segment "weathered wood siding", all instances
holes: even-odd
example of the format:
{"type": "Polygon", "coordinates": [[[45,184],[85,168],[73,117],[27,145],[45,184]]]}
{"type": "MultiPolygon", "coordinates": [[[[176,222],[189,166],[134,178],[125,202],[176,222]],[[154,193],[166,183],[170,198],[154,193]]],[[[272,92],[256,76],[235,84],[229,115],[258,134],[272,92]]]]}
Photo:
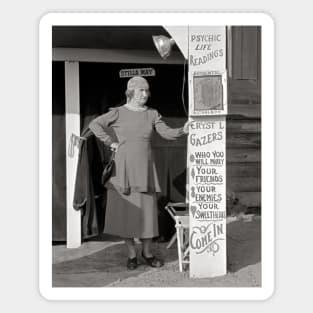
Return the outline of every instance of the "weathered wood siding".
{"type": "Polygon", "coordinates": [[[229,114],[227,118],[227,190],[233,191],[242,204],[252,207],[261,207],[261,52],[261,31],[260,27],[254,27],[232,27],[232,41],[231,54],[232,52],[231,76],[229,80],[229,114]]]}
{"type": "Polygon", "coordinates": [[[232,48],[231,46],[232,54],[232,77],[235,79],[250,79],[255,80],[261,76],[261,65],[260,61],[261,57],[261,31],[260,27],[254,26],[236,26],[232,28],[232,48]]]}

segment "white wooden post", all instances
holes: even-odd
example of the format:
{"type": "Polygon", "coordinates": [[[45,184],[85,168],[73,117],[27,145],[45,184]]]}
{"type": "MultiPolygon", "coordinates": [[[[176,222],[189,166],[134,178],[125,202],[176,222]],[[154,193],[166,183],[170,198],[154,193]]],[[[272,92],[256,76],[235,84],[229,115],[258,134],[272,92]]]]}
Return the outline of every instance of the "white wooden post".
{"type": "Polygon", "coordinates": [[[76,211],[73,207],[74,183],[75,183],[76,171],[78,157],[78,153],[74,153],[74,156],[69,156],[68,152],[72,133],[79,135],[80,133],[80,110],[79,87],[79,63],[75,62],[65,61],[65,103],[66,125],[66,199],[67,197],[66,204],[67,230],[66,234],[67,240],[67,248],[78,248],[81,244],[81,211],[76,211]]]}
{"type": "Polygon", "coordinates": [[[227,274],[226,249],[226,141],[226,130],[225,115],[227,111],[227,93],[226,60],[226,27],[203,26],[205,27],[192,26],[189,30],[189,110],[191,125],[188,140],[188,179],[189,183],[188,192],[190,216],[190,277],[196,278],[220,276],[227,274]]]}

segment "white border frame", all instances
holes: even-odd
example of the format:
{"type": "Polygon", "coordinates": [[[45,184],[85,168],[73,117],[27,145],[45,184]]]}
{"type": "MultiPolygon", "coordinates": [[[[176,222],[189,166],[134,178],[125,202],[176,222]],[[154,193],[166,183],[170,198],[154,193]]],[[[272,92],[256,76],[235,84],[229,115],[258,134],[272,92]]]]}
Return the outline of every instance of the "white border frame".
{"type": "Polygon", "coordinates": [[[274,151],[274,23],[271,17],[262,13],[48,13],[40,19],[39,42],[39,145],[39,269],[39,284],[41,295],[45,298],[51,300],[266,300],[274,293],[274,151]],[[52,251],[51,247],[52,237],[52,170],[52,117],[51,113],[52,89],[52,69],[51,65],[52,57],[52,25],[174,25],[185,25],[186,21],[191,25],[232,25],[262,25],[262,124],[267,126],[262,129],[262,263],[262,287],[244,288],[215,288],[211,287],[173,288],[104,288],[52,288],[52,251]]]}

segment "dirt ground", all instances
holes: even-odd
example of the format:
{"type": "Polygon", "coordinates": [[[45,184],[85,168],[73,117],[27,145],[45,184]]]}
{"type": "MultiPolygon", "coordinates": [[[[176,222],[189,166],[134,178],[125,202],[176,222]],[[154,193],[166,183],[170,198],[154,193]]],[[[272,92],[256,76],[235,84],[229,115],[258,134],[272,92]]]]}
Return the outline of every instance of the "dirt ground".
{"type": "MultiPolygon", "coordinates": [[[[197,279],[190,279],[188,271],[181,273],[178,268],[177,248],[175,243],[170,249],[166,249],[167,243],[154,243],[154,252],[165,260],[164,268],[156,269],[149,267],[139,258],[140,265],[133,271],[126,271],[126,251],[123,243],[117,239],[106,236],[83,243],[81,247],[76,249],[68,249],[63,245],[53,245],[53,287],[261,287],[261,217],[257,215],[245,215],[240,217],[227,219],[227,237],[228,271],[227,275],[213,278],[197,279]]],[[[140,255],[140,243],[137,243],[138,255],[140,255]]]]}

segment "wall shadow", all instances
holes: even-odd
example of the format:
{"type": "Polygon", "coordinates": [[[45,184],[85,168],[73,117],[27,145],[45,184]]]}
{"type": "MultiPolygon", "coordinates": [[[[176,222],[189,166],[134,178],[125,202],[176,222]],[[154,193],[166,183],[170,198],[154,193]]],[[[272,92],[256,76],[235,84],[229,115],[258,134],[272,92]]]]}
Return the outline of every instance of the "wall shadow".
{"type": "Polygon", "coordinates": [[[261,262],[261,218],[256,216],[250,220],[241,219],[227,224],[227,261],[228,265],[227,267],[229,272],[236,272],[245,267],[251,265],[261,262]]]}

